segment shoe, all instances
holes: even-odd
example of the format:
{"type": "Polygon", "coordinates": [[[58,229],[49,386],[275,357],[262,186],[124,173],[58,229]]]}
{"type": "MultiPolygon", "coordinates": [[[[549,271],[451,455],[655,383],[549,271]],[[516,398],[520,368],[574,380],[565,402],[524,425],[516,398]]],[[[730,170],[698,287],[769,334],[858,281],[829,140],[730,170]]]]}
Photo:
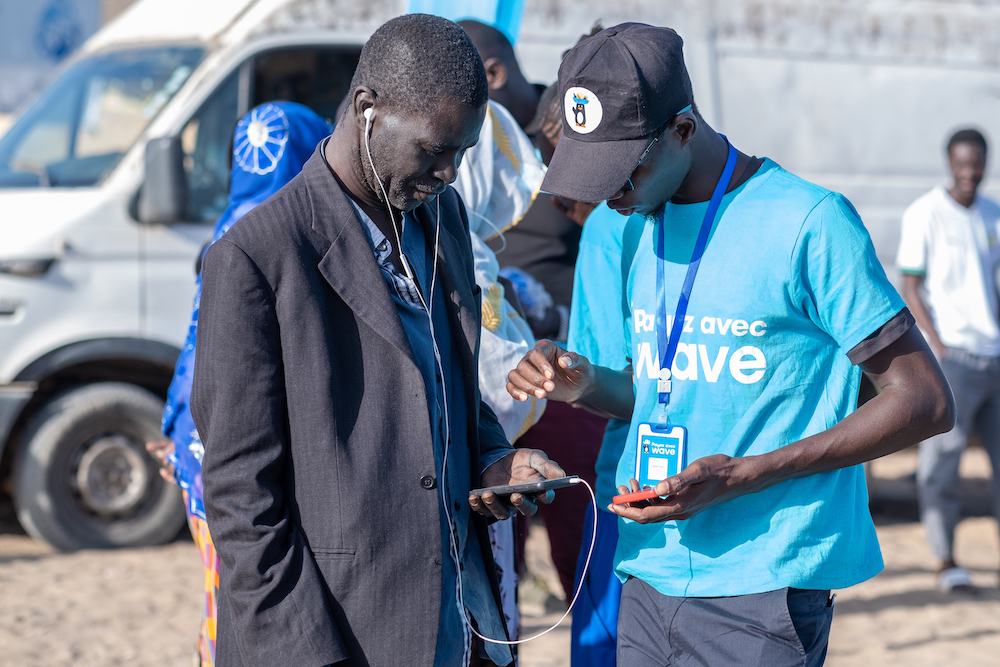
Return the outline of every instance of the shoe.
{"type": "Polygon", "coordinates": [[[967,569],[959,567],[950,567],[938,573],[937,578],[937,588],[940,592],[947,593],[964,593],[968,594],[977,592],[976,587],[972,584],[969,572],[967,569]]]}

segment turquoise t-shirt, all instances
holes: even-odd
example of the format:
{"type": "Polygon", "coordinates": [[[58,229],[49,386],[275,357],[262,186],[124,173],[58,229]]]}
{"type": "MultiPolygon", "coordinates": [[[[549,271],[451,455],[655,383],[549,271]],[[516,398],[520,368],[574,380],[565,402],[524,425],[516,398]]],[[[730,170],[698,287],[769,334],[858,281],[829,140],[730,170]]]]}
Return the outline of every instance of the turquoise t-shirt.
{"type": "MultiPolygon", "coordinates": [[[[766,453],[832,427],[855,409],[861,373],[848,359],[847,353],[904,308],[904,303],[888,281],[857,212],[844,197],[797,178],[768,159],[751,179],[725,196],[697,275],[673,367],[669,422],[688,428],[686,464],[715,453],[738,456],[766,453]]],[[[705,510],[691,519],[648,525],[622,521],[615,565],[619,576],[635,575],[666,595],[696,597],[743,595],[789,587],[812,589],[846,588],[875,575],[883,568],[861,465],[784,482],[705,510]]],[[[627,279],[626,355],[634,361],[636,402],[628,439],[616,475],[620,483],[634,476],[638,424],[658,421],[656,315],[656,263],[653,225],[646,224],[627,279]]],[[[665,284],[667,320],[671,319],[708,202],[666,206],[665,284]]]]}
{"type": "MultiPolygon", "coordinates": [[[[628,218],[613,211],[603,202],[588,216],[581,236],[576,264],[568,333],[568,348],[585,356],[594,364],[620,370],[626,367],[628,362],[622,352],[624,345],[621,256],[623,231],[628,218]]],[[[608,423],[596,463],[596,495],[599,508],[606,508],[616,494],[615,473],[628,434],[629,422],[612,418],[608,423]]]]}

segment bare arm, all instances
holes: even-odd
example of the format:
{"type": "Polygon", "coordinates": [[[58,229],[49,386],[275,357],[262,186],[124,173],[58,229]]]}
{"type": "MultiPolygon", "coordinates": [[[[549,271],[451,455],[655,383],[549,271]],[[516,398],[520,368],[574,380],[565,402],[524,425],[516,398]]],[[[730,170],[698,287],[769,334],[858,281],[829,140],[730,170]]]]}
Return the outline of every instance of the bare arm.
{"type": "MultiPolygon", "coordinates": [[[[953,427],[955,418],[954,398],[939,366],[919,331],[913,327],[896,341],[864,363],[861,367],[879,390],[879,395],[830,429],[762,455],[733,458],[720,454],[698,459],[678,474],[658,483],[655,489],[659,495],[668,497],[637,506],[612,505],[608,508],[624,517],[643,523],[688,518],[709,507],[746,494],[758,492],[782,481],[851,466],[892,453],[953,427]]],[[[638,490],[638,483],[632,479],[633,490],[638,490]]]]}
{"type": "Polygon", "coordinates": [[[634,395],[631,366],[619,371],[591,364],[585,356],[564,349],[551,341],[542,339],[538,342],[508,375],[507,391],[517,400],[526,401],[529,395],[570,403],[575,406],[584,408],[601,416],[630,420],[634,405],[634,395]]]}
{"type": "Polygon", "coordinates": [[[928,308],[921,295],[920,290],[924,283],[925,275],[905,273],[903,277],[903,297],[909,309],[920,328],[924,333],[932,350],[939,359],[943,359],[945,352],[945,346],[939,338],[928,308]]]}
{"type": "Polygon", "coordinates": [[[613,419],[630,420],[634,409],[634,389],[633,370],[631,364],[619,371],[600,366],[594,366],[596,379],[592,387],[580,398],[570,404],[581,407],[600,416],[613,419]]]}

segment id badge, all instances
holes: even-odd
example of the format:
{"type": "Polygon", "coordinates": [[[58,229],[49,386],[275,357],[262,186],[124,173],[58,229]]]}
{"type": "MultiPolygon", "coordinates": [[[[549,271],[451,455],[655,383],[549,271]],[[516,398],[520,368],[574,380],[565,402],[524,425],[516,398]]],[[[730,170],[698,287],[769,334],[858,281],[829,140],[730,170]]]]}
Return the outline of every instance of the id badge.
{"type": "Polygon", "coordinates": [[[682,426],[642,423],[638,427],[635,479],[639,482],[641,488],[648,486],[654,486],[659,482],[680,472],[685,467],[686,431],[682,426]]]}

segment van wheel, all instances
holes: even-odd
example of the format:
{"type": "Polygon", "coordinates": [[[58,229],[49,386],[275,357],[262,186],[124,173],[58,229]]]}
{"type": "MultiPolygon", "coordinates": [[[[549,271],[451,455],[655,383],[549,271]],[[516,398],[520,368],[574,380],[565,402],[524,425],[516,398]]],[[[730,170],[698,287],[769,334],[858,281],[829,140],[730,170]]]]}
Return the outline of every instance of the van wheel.
{"type": "Polygon", "coordinates": [[[147,390],[127,383],[103,382],[78,387],[54,397],[34,415],[22,440],[14,468],[15,502],[20,523],[31,536],[62,550],[158,545],[173,539],[186,521],[180,490],[159,477],[157,462],[145,451],[145,442],[159,438],[163,402],[147,390]]]}

